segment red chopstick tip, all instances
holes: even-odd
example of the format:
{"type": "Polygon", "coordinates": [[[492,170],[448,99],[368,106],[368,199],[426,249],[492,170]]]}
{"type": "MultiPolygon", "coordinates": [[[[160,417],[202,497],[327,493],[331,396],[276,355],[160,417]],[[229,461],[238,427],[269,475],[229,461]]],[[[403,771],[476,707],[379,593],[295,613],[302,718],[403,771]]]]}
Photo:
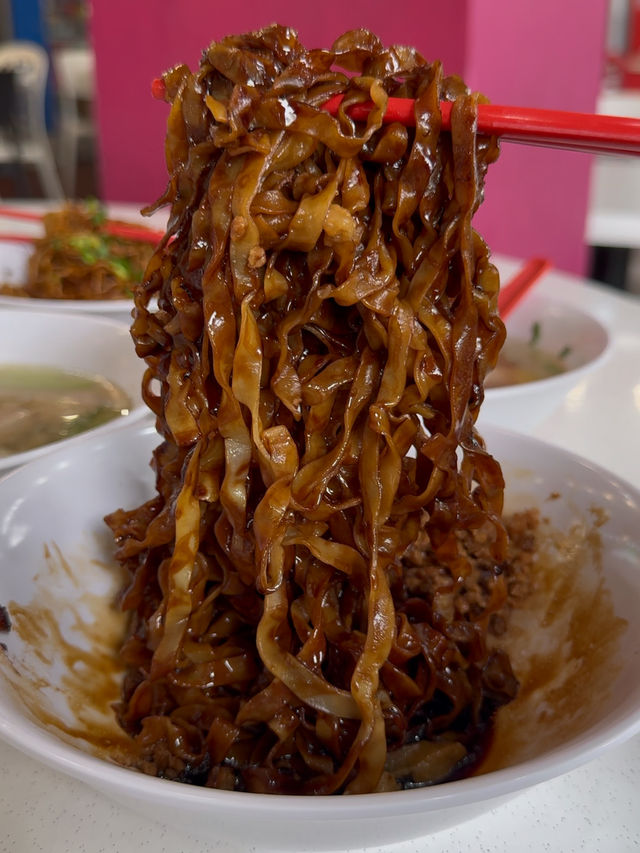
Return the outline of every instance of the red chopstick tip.
{"type": "Polygon", "coordinates": [[[532,258],[504,285],[502,286],[498,296],[498,312],[503,320],[514,309],[533,286],[546,272],[552,268],[552,264],[547,258],[532,258]]]}
{"type": "Polygon", "coordinates": [[[166,96],[166,86],[162,78],[155,78],[151,84],[151,92],[154,99],[160,100],[164,100],[166,96]]]}
{"type": "MultiPolygon", "coordinates": [[[[481,103],[478,107],[477,132],[482,135],[497,136],[509,141],[526,143],[537,146],[552,147],[598,154],[620,154],[640,156],[640,118],[610,116],[531,108],[510,107],[481,103]]],[[[407,126],[416,126],[415,102],[408,98],[389,97],[383,119],[385,123],[398,122],[407,126]]],[[[366,121],[374,104],[368,102],[352,104],[347,111],[354,121],[366,121]]],[[[161,76],[151,82],[151,92],[155,99],[171,102],[175,91],[170,97],[164,80],[161,76]]],[[[441,130],[450,130],[451,102],[442,101],[440,107],[442,121],[441,130]]],[[[332,115],[337,114],[344,95],[335,95],[321,106],[332,115]]]]}

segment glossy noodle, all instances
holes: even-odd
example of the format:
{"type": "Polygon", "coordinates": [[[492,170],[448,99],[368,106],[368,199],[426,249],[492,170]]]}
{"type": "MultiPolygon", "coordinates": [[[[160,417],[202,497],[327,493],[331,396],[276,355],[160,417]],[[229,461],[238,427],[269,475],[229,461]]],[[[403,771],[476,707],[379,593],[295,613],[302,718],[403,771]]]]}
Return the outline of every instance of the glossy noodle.
{"type": "Polygon", "coordinates": [[[486,169],[498,155],[496,140],[475,136],[477,94],[408,47],[385,47],[368,31],[347,32],[328,50],[306,50],[290,29],[274,26],[258,33],[226,38],[206,49],[197,72],[179,65],[164,75],[169,112],[166,150],[169,184],[158,205],[170,204],[168,228],[136,293],[132,336],[147,366],[143,392],[162,439],[153,456],[158,492],[146,505],[108,516],[129,580],[120,600],[133,619],[121,656],[128,669],[117,714],[139,749],[139,766],[148,773],[208,786],[273,793],[360,793],[429,783],[471,772],[485,744],[492,714],[518,690],[507,656],[487,638],[509,606],[510,545],[502,516],[502,471],[474,429],[486,373],[494,366],[506,333],[497,313],[498,274],[471,220],[481,200],[486,169]],[[416,129],[381,122],[389,95],[416,98],[416,129]],[[344,92],[344,105],[372,100],[368,122],[354,123],[343,109],[335,119],[320,108],[324,101],[344,92]],[[452,100],[452,133],[440,132],[439,101],[452,100]]]}

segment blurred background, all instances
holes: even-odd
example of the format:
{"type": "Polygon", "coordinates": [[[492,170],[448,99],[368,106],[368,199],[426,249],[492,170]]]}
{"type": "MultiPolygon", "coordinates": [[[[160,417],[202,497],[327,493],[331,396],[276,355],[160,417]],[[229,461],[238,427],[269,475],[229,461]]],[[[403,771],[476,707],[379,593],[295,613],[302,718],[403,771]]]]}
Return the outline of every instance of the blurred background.
{"type": "MultiPolygon", "coordinates": [[[[482,91],[495,103],[584,111],[640,115],[640,0],[497,0],[404,0],[391,7],[376,0],[325,3],[320,9],[287,0],[269,0],[255,8],[248,4],[213,4],[208,0],[183,0],[179,5],[155,0],[0,0],[0,198],[95,197],[107,202],[128,202],[142,206],[156,199],[165,188],[164,143],[166,106],[151,99],[150,80],[177,62],[196,68],[202,49],[213,39],[277,22],[294,27],[308,47],[324,47],[345,30],[362,26],[372,30],[386,43],[414,44],[428,59],[442,59],[446,73],[459,73],[471,88],[482,91]],[[20,106],[12,89],[12,49],[26,41],[40,46],[46,59],[40,117],[34,117],[33,140],[24,141],[18,162],[8,149],[22,130],[16,116],[20,106]]],[[[607,158],[504,143],[500,160],[489,173],[484,203],[474,224],[495,252],[520,257],[545,256],[560,270],[593,277],[619,288],[640,293],[640,158],[607,158]]]]}

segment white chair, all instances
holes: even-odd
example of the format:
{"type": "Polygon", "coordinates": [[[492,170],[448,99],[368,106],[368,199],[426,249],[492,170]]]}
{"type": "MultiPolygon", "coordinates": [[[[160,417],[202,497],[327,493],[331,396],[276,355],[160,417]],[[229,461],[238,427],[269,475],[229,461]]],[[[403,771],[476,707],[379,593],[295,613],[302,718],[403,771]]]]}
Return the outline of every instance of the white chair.
{"type": "Polygon", "coordinates": [[[68,196],[73,197],[75,190],[77,173],[79,146],[83,140],[90,140],[95,146],[95,127],[93,118],[95,65],[93,52],[89,49],[69,47],[56,50],[53,55],[53,64],[57,87],[59,108],[58,155],[62,180],[68,196]]]}
{"type": "Polygon", "coordinates": [[[49,61],[46,51],[38,44],[25,41],[0,42],[0,71],[12,81],[12,106],[13,115],[5,116],[0,124],[0,163],[14,163],[22,166],[31,165],[37,170],[46,196],[57,199],[64,199],[64,191],[58,174],[52,149],[47,132],[45,114],[45,98],[49,61]]]}

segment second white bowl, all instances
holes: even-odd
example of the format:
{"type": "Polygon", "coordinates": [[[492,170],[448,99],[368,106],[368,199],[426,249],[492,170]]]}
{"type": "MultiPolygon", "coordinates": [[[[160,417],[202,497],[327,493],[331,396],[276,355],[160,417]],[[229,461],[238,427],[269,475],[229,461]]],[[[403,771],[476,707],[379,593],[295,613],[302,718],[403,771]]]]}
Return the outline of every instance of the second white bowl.
{"type": "Polygon", "coordinates": [[[610,351],[611,339],[608,329],[593,315],[566,302],[533,291],[515,308],[506,321],[508,339],[502,353],[507,354],[512,343],[526,348],[531,340],[535,337],[535,349],[555,358],[561,354],[563,371],[537,380],[485,389],[485,397],[478,420],[481,431],[484,424],[494,424],[521,431],[530,431],[545,420],[562,402],[566,394],[590,372],[600,367],[610,351]]]}
{"type": "Polygon", "coordinates": [[[127,323],[86,315],[13,310],[0,312],[0,366],[48,367],[87,376],[104,378],[124,392],[130,403],[127,414],[85,432],[31,449],[0,458],[0,470],[7,470],[21,465],[47,453],[63,444],[74,443],[91,434],[109,432],[146,415],[148,411],[141,398],[141,386],[145,364],[136,354],[127,323]]]}

